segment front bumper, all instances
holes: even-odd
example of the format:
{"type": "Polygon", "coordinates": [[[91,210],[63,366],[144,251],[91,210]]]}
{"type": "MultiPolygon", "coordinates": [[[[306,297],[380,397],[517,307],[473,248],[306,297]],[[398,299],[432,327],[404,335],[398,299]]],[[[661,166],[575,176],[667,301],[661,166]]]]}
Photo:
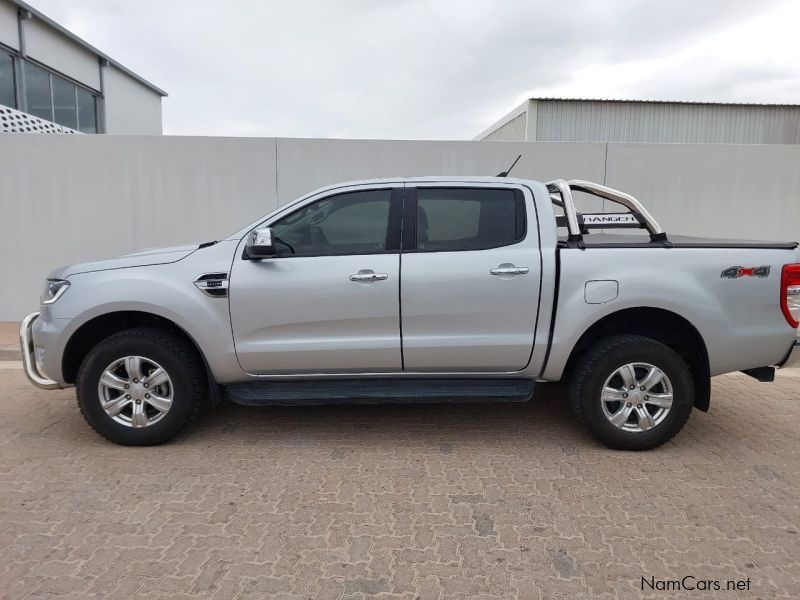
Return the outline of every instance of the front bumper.
{"type": "Polygon", "coordinates": [[[27,377],[32,384],[40,388],[49,390],[62,388],[59,383],[46,377],[40,370],[37,364],[36,359],[32,333],[32,327],[34,322],[39,316],[40,312],[35,312],[28,315],[21,323],[19,336],[24,370],[27,377]]]}
{"type": "Polygon", "coordinates": [[[778,366],[781,368],[791,368],[800,366],[800,339],[797,339],[792,347],[789,352],[786,359],[778,366]]]}

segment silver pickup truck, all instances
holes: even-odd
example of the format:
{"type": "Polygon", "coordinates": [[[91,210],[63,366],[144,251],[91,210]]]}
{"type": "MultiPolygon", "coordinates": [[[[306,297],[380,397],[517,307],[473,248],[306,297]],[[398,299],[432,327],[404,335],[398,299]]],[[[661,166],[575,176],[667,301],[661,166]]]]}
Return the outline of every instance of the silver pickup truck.
{"type": "Polygon", "coordinates": [[[800,255],[796,243],[733,241],[669,236],[633,196],[591,182],[558,180],[547,183],[504,177],[428,177],[349,182],[318,190],[280,208],[221,241],[131,254],[116,259],[68,266],[48,275],[39,310],[23,320],[20,333],[25,370],[32,383],[46,390],[76,386],[78,403],[88,423],[107,439],[130,446],[164,443],[183,429],[203,405],[226,399],[248,405],[348,402],[456,402],[470,399],[528,401],[539,382],[566,381],[573,410],[594,437],[613,449],[645,450],[663,444],[679,432],[693,408],[709,410],[711,376],[740,370],[760,380],[771,381],[777,368],[800,361],[796,335],[800,313],[800,255]],[[576,210],[577,193],[624,207],[622,212],[581,213],[576,210]],[[599,232],[625,228],[644,229],[624,235],[599,232]]]}

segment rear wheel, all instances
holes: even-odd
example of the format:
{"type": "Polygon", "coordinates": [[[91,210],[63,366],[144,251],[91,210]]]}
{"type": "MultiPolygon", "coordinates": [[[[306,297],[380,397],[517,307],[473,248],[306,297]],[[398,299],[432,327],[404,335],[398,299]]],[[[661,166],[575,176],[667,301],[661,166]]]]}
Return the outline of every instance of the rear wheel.
{"type": "Polygon", "coordinates": [[[83,361],[77,377],[77,395],[82,414],[95,431],[111,441],[125,445],[154,445],[168,441],[180,432],[198,412],[204,391],[204,375],[201,361],[192,345],[176,334],[156,328],[137,328],[115,334],[95,346],[83,361]]]}
{"type": "Polygon", "coordinates": [[[608,447],[626,450],[647,450],[661,445],[673,438],[684,425],[691,411],[694,399],[693,382],[690,370],[681,357],[670,348],[652,339],[637,335],[620,335],[601,340],[584,355],[575,368],[570,387],[573,410],[592,435],[608,447]]]}

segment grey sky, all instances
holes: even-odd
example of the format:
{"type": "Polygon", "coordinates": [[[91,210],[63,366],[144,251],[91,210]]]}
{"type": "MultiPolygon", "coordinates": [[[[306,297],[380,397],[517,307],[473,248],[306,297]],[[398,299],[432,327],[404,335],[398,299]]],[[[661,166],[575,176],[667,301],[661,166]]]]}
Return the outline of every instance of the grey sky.
{"type": "Polygon", "coordinates": [[[469,139],[530,95],[800,103],[800,37],[794,32],[800,19],[800,2],[789,0],[672,0],[668,2],[637,0],[519,0],[478,2],[467,0],[242,0],[225,2],[200,0],[29,0],[35,7],[171,94],[164,102],[164,132],[168,134],[451,139],[469,139]]]}

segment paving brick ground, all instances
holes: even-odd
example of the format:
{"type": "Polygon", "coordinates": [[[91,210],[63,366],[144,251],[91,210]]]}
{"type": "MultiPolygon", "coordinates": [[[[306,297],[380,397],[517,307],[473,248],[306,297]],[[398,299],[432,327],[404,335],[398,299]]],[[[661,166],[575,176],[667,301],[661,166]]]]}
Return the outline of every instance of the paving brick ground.
{"type": "Polygon", "coordinates": [[[18,334],[19,328],[19,323],[14,323],[0,322],[0,361],[15,360],[20,360],[19,338],[18,334]]]}
{"type": "Polygon", "coordinates": [[[588,440],[563,407],[559,389],[550,388],[534,402],[515,405],[340,407],[249,409],[226,405],[207,415],[176,442],[159,448],[121,448],[99,439],[81,420],[71,391],[41,392],[28,385],[17,363],[0,364],[0,598],[38,598],[240,598],[352,599],[369,598],[795,598],[800,597],[800,378],[783,376],[775,384],[760,384],[740,374],[714,379],[711,413],[695,413],[683,433],[663,449],[641,454],[607,451],[588,440]],[[687,576],[720,581],[750,579],[750,592],[641,592],[641,578],[672,579],[687,576]]]}
{"type": "Polygon", "coordinates": [[[0,345],[7,345],[18,344],[19,323],[5,322],[0,322],[0,345]]]}

